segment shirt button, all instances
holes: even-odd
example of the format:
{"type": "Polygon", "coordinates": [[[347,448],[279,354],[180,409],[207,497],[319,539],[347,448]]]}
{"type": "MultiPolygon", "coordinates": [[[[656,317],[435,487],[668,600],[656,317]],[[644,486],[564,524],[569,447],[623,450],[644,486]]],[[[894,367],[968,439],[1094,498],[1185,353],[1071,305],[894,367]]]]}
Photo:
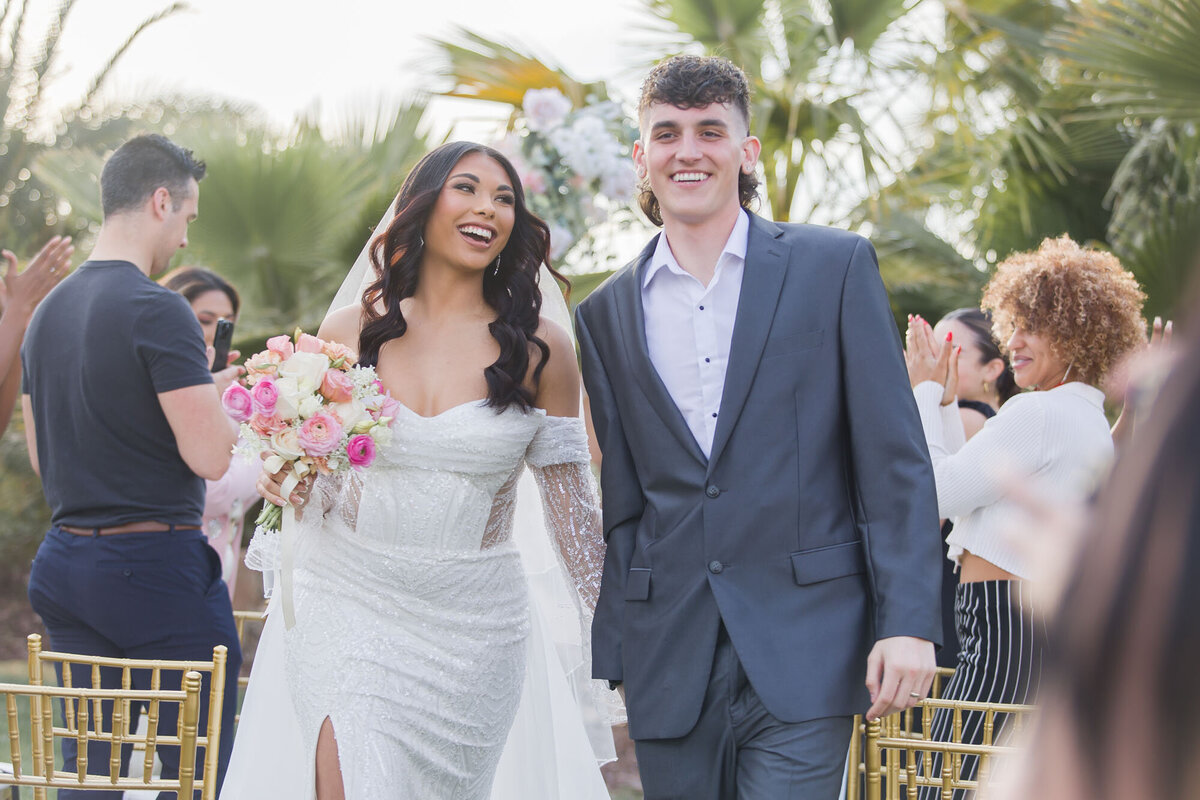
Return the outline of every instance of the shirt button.
{"type": "Polygon", "coordinates": [[[720,574],[723,570],[723,564],[720,562],[715,560],[708,563],[708,570],[713,574],[720,574]]]}
{"type": "Polygon", "coordinates": [[[706,495],[710,498],[716,498],[720,495],[720,491],[718,487],[711,485],[706,488],[706,495]]]}
{"type": "Polygon", "coordinates": [[[699,310],[701,311],[705,310],[705,308],[702,304],[700,307],[699,305],[699,310]]]}
{"type": "Polygon", "coordinates": [[[705,363],[710,363],[711,359],[708,357],[707,357],[704,359],[705,363]]]}
{"type": "Polygon", "coordinates": [[[710,416],[715,419],[719,415],[715,412],[710,416]]]}

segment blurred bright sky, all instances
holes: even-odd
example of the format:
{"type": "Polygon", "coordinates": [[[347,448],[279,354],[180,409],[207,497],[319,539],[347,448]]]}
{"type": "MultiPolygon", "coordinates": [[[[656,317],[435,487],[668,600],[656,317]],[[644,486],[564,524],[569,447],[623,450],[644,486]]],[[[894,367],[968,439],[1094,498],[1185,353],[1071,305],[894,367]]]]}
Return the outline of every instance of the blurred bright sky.
{"type": "MultiPolygon", "coordinates": [[[[505,3],[470,0],[189,0],[190,9],[152,27],[132,46],[108,84],[104,96],[111,99],[137,99],[172,93],[209,95],[254,103],[283,126],[291,122],[297,113],[319,107],[323,121],[392,104],[417,91],[433,89],[437,54],[428,37],[451,37],[459,24],[490,38],[517,44],[583,80],[607,79],[628,96],[635,92],[642,72],[663,54],[662,35],[651,32],[642,0],[605,0],[601,3],[580,3],[573,0],[511,0],[505,3]]],[[[76,102],[103,63],[143,19],[169,5],[168,0],[79,0],[67,21],[48,99],[51,109],[76,102]]],[[[439,135],[461,120],[460,136],[480,129],[479,119],[500,114],[480,104],[438,100],[431,109],[432,124],[439,135]]],[[[54,0],[30,0],[30,31],[40,38],[54,0]]]]}

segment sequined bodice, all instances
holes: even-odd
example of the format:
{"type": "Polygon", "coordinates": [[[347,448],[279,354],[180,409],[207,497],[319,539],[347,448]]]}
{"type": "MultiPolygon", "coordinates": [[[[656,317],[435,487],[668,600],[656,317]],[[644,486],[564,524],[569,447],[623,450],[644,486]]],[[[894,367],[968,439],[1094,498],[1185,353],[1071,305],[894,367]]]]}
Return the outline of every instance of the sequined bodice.
{"type": "Polygon", "coordinates": [[[483,545],[498,493],[520,469],[523,456],[546,416],[540,411],[523,412],[513,407],[497,412],[478,401],[456,406],[434,417],[424,417],[402,406],[395,422],[392,441],[380,450],[379,459],[365,474],[354,529],[358,535],[384,546],[456,551],[478,551],[483,545]]]}

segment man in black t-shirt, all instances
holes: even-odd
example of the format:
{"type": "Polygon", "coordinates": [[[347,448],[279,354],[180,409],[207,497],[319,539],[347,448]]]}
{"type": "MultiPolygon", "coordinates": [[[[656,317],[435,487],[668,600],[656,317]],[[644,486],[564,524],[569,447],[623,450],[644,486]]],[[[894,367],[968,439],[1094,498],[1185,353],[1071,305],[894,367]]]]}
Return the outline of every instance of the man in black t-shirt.
{"type": "MultiPolygon", "coordinates": [[[[224,475],[238,431],[221,409],[219,394],[236,377],[237,367],[211,373],[200,326],[185,299],[151,281],[187,243],[187,226],[197,215],[198,192],[205,165],[165,138],[152,134],[131,139],[112,155],[100,176],[104,221],[90,258],[44,300],[31,320],[23,347],[23,410],[31,459],[42,480],[53,523],[35,558],[28,587],[32,606],[43,619],[53,650],[114,657],[204,660],[218,643],[229,649],[219,754],[219,783],[230,755],[241,653],[219,561],[200,530],[206,480],[224,475]]],[[[108,745],[95,740],[88,745],[88,772],[108,774],[108,745]]],[[[159,748],[165,777],[178,771],[178,748],[159,748]]],[[[76,770],[75,740],[63,739],[64,769],[76,770]]],[[[60,800],[104,796],[62,789],[60,800]]],[[[173,731],[177,720],[164,712],[159,730],[173,731]]],[[[108,686],[119,687],[119,671],[102,676],[108,686]]],[[[90,683],[88,669],[80,669],[75,683],[90,683]]],[[[207,708],[208,686],[201,695],[207,708]]]]}

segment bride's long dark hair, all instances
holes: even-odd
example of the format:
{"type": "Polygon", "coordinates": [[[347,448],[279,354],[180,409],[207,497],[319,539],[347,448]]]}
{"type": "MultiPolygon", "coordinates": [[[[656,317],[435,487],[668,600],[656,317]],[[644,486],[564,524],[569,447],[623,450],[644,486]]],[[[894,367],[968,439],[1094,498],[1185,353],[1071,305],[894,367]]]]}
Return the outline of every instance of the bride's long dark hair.
{"type": "MultiPolygon", "coordinates": [[[[500,409],[514,404],[524,410],[531,407],[535,396],[526,385],[527,375],[536,388],[550,352],[546,343],[537,336],[542,298],[537,282],[541,263],[549,264],[550,231],[547,224],[528,210],[517,172],[507,158],[493,148],[470,142],[453,142],[438,147],[422,158],[406,179],[397,198],[393,220],[373,239],[368,252],[377,277],[364,293],[362,303],[366,321],[359,336],[359,364],[376,366],[382,345],[405,334],[408,325],[401,311],[401,301],[413,295],[418,284],[425,226],[438,197],[454,166],[466,155],[482,152],[502,166],[510,179],[515,200],[514,225],[509,239],[501,253],[498,274],[491,265],[484,271],[483,298],[496,312],[496,319],[489,324],[489,331],[501,347],[498,359],[485,370],[489,406],[500,409]],[[529,374],[531,350],[538,350],[538,361],[529,374]],[[375,307],[382,303],[382,313],[375,307]]],[[[566,281],[551,269],[556,279],[566,281]]]]}

